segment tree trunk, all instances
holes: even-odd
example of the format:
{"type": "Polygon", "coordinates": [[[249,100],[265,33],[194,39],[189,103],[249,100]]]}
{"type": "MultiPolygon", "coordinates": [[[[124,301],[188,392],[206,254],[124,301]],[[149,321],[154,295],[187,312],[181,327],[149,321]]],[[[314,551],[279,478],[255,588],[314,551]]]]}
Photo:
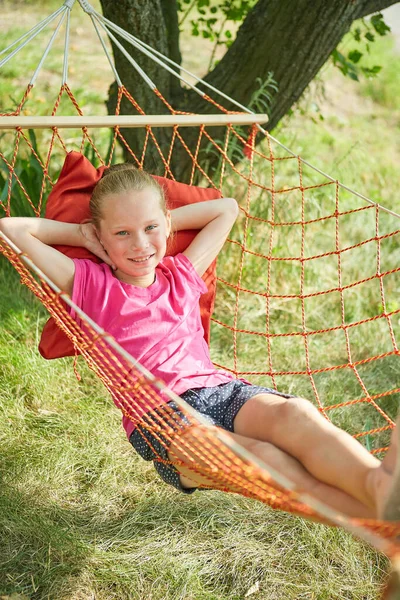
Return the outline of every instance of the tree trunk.
{"type": "Polygon", "coordinates": [[[265,80],[271,71],[279,89],[274,99],[270,114],[269,130],[273,129],[299,98],[307,86],[316,75],[352,24],[361,14],[365,14],[365,7],[374,4],[376,10],[389,5],[389,0],[352,0],[296,0],[259,0],[240,28],[234,43],[212,72],[207,75],[206,80],[243,104],[247,105],[256,87],[255,82],[256,76],[265,80]]]}
{"type": "MultiPolygon", "coordinates": [[[[396,3],[396,0],[299,0],[259,0],[247,16],[239,30],[235,41],[215,68],[205,77],[206,81],[244,105],[248,105],[258,87],[256,79],[266,80],[270,71],[278,86],[271,108],[268,129],[272,130],[298,99],[356,19],[396,3]]],[[[174,0],[101,0],[105,15],[153,47],[179,61],[180,57],[179,51],[176,4],[174,0]]],[[[211,113],[217,110],[193,91],[184,91],[168,73],[144,57],[140,57],[140,65],[152,77],[165,98],[173,104],[174,108],[194,112],[211,113]]],[[[118,51],[115,57],[118,70],[125,85],[147,113],[166,111],[154,94],[141,80],[118,51]]],[[[187,180],[192,160],[183,152],[175,155],[175,172],[181,181],[187,180]]],[[[132,132],[124,133],[133,149],[139,146],[138,134],[132,132]]],[[[165,130],[161,134],[161,145],[166,154],[171,134],[165,130]]],[[[154,173],[159,159],[154,153],[145,166],[154,173]]],[[[194,143],[197,133],[191,130],[185,130],[185,139],[190,146],[194,143]]],[[[237,110],[235,106],[223,101],[225,108],[237,110]]],[[[221,137],[221,133],[212,128],[215,138],[221,137]]],[[[111,98],[108,104],[110,110],[114,104],[111,98]]],[[[213,163],[212,157],[209,163],[212,171],[213,163]]]]}
{"type": "MultiPolygon", "coordinates": [[[[101,0],[104,16],[125,30],[174,60],[180,62],[179,41],[179,31],[177,17],[177,9],[175,0],[111,0],[101,0]]],[[[124,85],[142,109],[148,114],[161,114],[170,112],[112,41],[116,69],[124,85]]],[[[116,36],[121,43],[169,102],[175,103],[181,92],[179,81],[173,76],[125,41],[116,36]]],[[[120,129],[130,147],[140,160],[144,145],[146,132],[141,129],[120,129]]],[[[164,174],[164,168],[159,153],[151,142],[147,147],[144,163],[146,169],[155,174],[164,174]]],[[[171,131],[165,128],[153,129],[161,148],[166,153],[171,141],[171,131]]],[[[110,85],[107,107],[110,114],[114,114],[117,98],[117,84],[110,85]]],[[[124,97],[121,104],[121,114],[138,114],[138,110],[124,97]]],[[[124,148],[125,159],[133,161],[130,153],[124,148]]]]}

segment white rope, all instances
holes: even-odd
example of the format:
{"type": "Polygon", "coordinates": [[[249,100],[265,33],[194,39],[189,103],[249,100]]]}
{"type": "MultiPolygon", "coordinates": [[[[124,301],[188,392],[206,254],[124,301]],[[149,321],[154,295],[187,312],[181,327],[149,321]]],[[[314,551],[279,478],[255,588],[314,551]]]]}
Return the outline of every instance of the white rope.
{"type": "MultiPolygon", "coordinates": [[[[70,8],[67,12],[67,21],[65,34],[64,55],[63,67],[62,82],[62,86],[67,83],[68,73],[69,44],[70,24],[70,8]]],[[[76,0],[68,0],[73,3],[76,0]]]]}
{"type": "Polygon", "coordinates": [[[180,71],[184,72],[191,77],[195,79],[197,83],[200,83],[234,104],[236,106],[249,114],[254,114],[254,112],[199,77],[163,54],[124,30],[113,23],[108,19],[96,12],[96,14],[106,22],[110,27],[116,31],[118,30],[121,36],[152,59],[155,62],[170,72],[183,82],[187,84],[192,90],[203,96],[206,94],[200,90],[181,76],[179,72],[169,68],[165,63],[166,62],[170,63],[180,71]],[[157,56],[161,57],[163,60],[158,60],[157,56]]]}
{"type": "Polygon", "coordinates": [[[156,88],[155,84],[148,76],[138,64],[126,50],[109,30],[103,22],[99,19],[95,16],[95,17],[100,26],[104,29],[109,37],[113,40],[116,45],[121,51],[130,63],[141,76],[148,86],[154,91],[156,88]]]}
{"type": "MultiPolygon", "coordinates": [[[[117,32],[127,41],[154,61],[179,79],[200,95],[204,97],[205,93],[189,82],[173,69],[169,68],[165,61],[171,64],[196,80],[196,85],[199,83],[218,94],[248,114],[256,114],[256,113],[194,74],[163,54],[124,30],[96,11],[93,11],[98,19],[102,20],[108,24],[110,28],[117,32]],[[156,57],[162,57],[162,61],[156,57]]],[[[337,185],[368,203],[393,216],[400,219],[400,214],[397,213],[379,204],[371,199],[333,178],[298,155],[297,155],[264,129],[261,125],[257,124],[257,128],[265,135],[269,135],[274,142],[292,156],[298,159],[305,165],[327,178],[329,181],[337,183],[337,185]]]]}
{"type": "Polygon", "coordinates": [[[263,127],[258,124],[257,126],[261,132],[268,136],[278,145],[292,156],[298,159],[305,165],[309,167],[340,187],[351,193],[356,196],[370,204],[391,215],[395,217],[400,219],[400,214],[397,213],[385,207],[374,201],[362,194],[350,188],[344,184],[337,180],[333,178],[298,155],[294,153],[288,148],[264,129],[263,127]]]}
{"type": "MultiPolygon", "coordinates": [[[[248,114],[256,114],[254,112],[199,77],[164,55],[158,51],[129,33],[125,32],[127,41],[135,41],[135,47],[142,50],[147,56],[149,56],[159,64],[178,77],[182,81],[186,83],[197,92],[201,93],[198,89],[184,79],[175,71],[169,68],[161,61],[156,60],[156,56],[151,56],[152,53],[162,57],[166,61],[172,64],[192,77],[197,81],[223,97],[248,114]],[[146,48],[150,52],[145,51],[146,48]]],[[[375,206],[396,217],[400,218],[399,214],[378,204],[362,194],[350,188],[336,180],[295,153],[275,138],[261,126],[257,125],[259,129],[264,135],[268,135],[273,141],[292,156],[301,160],[302,163],[308,166],[331,181],[336,183],[341,187],[375,206]]],[[[106,22],[111,25],[112,22],[103,17],[106,22]]],[[[115,24],[114,27],[124,31],[115,24]]]]}
{"type": "Polygon", "coordinates": [[[392,545],[387,540],[376,535],[362,526],[354,525],[345,514],[333,509],[305,493],[297,492],[296,484],[233,440],[226,433],[210,424],[201,413],[194,409],[179,396],[173,392],[160,380],[156,378],[121,346],[103,329],[73,302],[68,294],[64,292],[36,266],[34,262],[15,245],[4,233],[0,231],[0,239],[4,240],[26,265],[41,279],[45,281],[54,292],[85,322],[96,331],[102,339],[131,365],[136,369],[156,388],[181,408],[188,412],[195,420],[211,431],[214,437],[229,448],[243,460],[256,465],[269,475],[276,483],[286,489],[297,493],[299,501],[311,507],[318,513],[337,525],[346,528],[351,532],[374,546],[383,553],[388,554],[392,545]]]}
{"type": "MultiPolygon", "coordinates": [[[[111,21],[95,11],[96,17],[100,20],[104,21],[108,26],[134,47],[150,58],[184,83],[201,96],[204,97],[205,93],[197,88],[191,83],[181,76],[180,73],[172,69],[166,64],[155,56],[152,52],[147,50],[141,43],[139,40],[111,21]]],[[[179,68],[179,65],[173,61],[168,61],[172,63],[179,68]]],[[[165,58],[167,58],[161,53],[154,51],[159,55],[165,58]]]]}
{"type": "Polygon", "coordinates": [[[84,11],[89,14],[89,15],[94,13],[95,12],[92,6],[85,0],[78,0],[79,3],[84,11]]]}
{"type": "Polygon", "coordinates": [[[65,11],[64,7],[60,7],[60,8],[36,26],[31,29],[31,30],[24,34],[0,53],[0,55],[3,54],[10,49],[21,40],[28,36],[30,37],[26,41],[22,43],[9,55],[3,59],[0,63],[0,68],[5,64],[23,48],[33,39],[50,23],[61,13],[65,11]]]}
{"type": "Polygon", "coordinates": [[[114,74],[118,87],[122,87],[122,82],[117,71],[113,61],[107,48],[98,28],[97,24],[93,16],[93,14],[90,14],[90,16],[98,37],[101,43],[111,68],[114,74]]]}
{"type": "Polygon", "coordinates": [[[48,44],[38,65],[34,73],[30,82],[31,85],[34,85],[39,73],[48,54],[52,46],[60,28],[65,18],[68,11],[68,8],[63,8],[63,13],[55,31],[54,31],[52,36],[48,44]]]}

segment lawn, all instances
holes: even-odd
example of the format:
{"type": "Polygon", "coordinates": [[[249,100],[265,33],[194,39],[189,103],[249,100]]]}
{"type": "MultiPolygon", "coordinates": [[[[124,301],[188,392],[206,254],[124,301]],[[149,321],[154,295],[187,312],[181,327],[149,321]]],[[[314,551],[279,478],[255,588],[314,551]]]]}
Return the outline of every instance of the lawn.
{"type": "MultiPolygon", "coordinates": [[[[0,478],[0,596],[12,600],[263,600],[378,600],[388,570],[387,558],[341,529],[333,529],[271,509],[256,501],[211,490],[184,497],[157,480],[152,465],[141,460],[126,442],[120,423],[120,415],[102,386],[82,360],[77,362],[81,380],[76,380],[71,359],[44,362],[37,350],[41,329],[48,315],[21,283],[5,259],[0,260],[0,478]]],[[[320,169],[399,214],[398,179],[400,106],[400,59],[389,36],[373,44],[371,60],[385,65],[379,78],[358,83],[346,79],[329,65],[296,110],[273,133],[280,141],[320,169]]],[[[281,373],[272,382],[270,375],[253,376],[253,380],[315,399],[314,385],[324,408],[364,394],[351,369],[317,373],[313,377],[284,374],[307,369],[303,339],[274,337],[269,348],[261,336],[234,334],[214,322],[212,329],[212,359],[242,372],[264,370],[266,365],[281,373]],[[235,343],[240,357],[235,365],[233,350],[235,343]]],[[[338,272],[337,256],[310,260],[303,275],[305,290],[311,295],[305,304],[306,329],[316,331],[342,323],[341,299],[335,293],[314,297],[312,292],[337,286],[339,272],[347,285],[376,273],[376,245],[373,241],[345,252],[338,272]]],[[[104,102],[111,79],[108,69],[83,25],[76,6],[71,46],[83,52],[80,62],[71,63],[71,88],[89,112],[105,111],[104,102]],[[96,86],[84,86],[96,60],[96,86]]],[[[295,261],[276,260],[271,277],[266,278],[266,264],[256,254],[267,254],[271,229],[258,230],[249,222],[247,246],[251,251],[243,265],[241,286],[262,292],[267,284],[271,294],[299,295],[300,267],[295,261]]],[[[242,330],[265,332],[266,300],[258,295],[239,294],[241,310],[235,323],[236,291],[219,282],[215,318],[242,330]]],[[[387,322],[381,319],[350,329],[351,354],[354,361],[391,351],[387,322]]],[[[344,293],[344,323],[363,321],[383,311],[380,287],[375,281],[350,288],[344,293]]],[[[308,351],[312,369],[348,362],[348,349],[342,332],[310,336],[308,351]]],[[[360,366],[358,371],[370,395],[398,387],[398,357],[392,356],[360,366]]],[[[0,106],[7,108],[25,84],[41,53],[38,45],[24,59],[7,65],[0,93],[0,106]]],[[[300,299],[271,299],[268,305],[270,333],[284,333],[302,330],[300,299]]],[[[380,416],[368,404],[328,411],[330,418],[353,434],[383,424],[380,416]]],[[[375,237],[376,223],[373,210],[353,214],[339,221],[341,248],[375,237]]],[[[335,219],[306,227],[304,256],[315,257],[335,250],[335,219]]],[[[17,13],[6,1],[1,30],[4,44],[37,22],[39,9],[27,2],[17,13]]],[[[276,259],[299,256],[302,251],[301,227],[279,227],[273,232],[272,256],[276,259]]],[[[304,205],[309,221],[331,213],[335,205],[334,188],[308,189],[304,205]]],[[[394,334],[399,339],[399,277],[384,278],[386,310],[395,314],[391,322],[394,334]]],[[[298,196],[287,194],[278,197],[275,221],[295,221],[302,216],[298,196]]],[[[57,83],[59,60],[57,53],[46,63],[38,111],[45,114],[51,85],[57,83]]],[[[219,262],[219,277],[234,281],[240,254],[237,244],[228,244],[219,262]]],[[[381,270],[396,269],[400,258],[399,236],[382,241],[381,270]]],[[[290,187],[299,177],[297,161],[281,161],[274,174],[277,188],[290,187]]],[[[250,209],[252,216],[268,219],[271,213],[270,195],[252,190],[250,209]]],[[[234,195],[244,206],[247,189],[232,172],[224,180],[225,195],[234,195]]],[[[364,201],[343,190],[339,193],[342,211],[364,206],[364,201]]],[[[370,450],[386,445],[389,432],[361,438],[370,450]]],[[[380,212],[380,233],[399,229],[396,217],[380,212]]],[[[390,395],[378,404],[393,418],[396,413],[400,395],[390,395]]],[[[264,162],[254,160],[258,180],[268,182],[271,174],[264,162]]],[[[325,179],[304,166],[304,181],[308,187],[325,179]]],[[[192,51],[192,69],[199,69],[198,59],[205,41],[192,51]]],[[[230,238],[242,243],[243,215],[230,238]]],[[[96,140],[107,151],[108,134],[96,140]]],[[[39,147],[46,148],[46,135],[38,135],[39,147]]],[[[285,151],[274,145],[275,156],[286,156],[285,151]]],[[[5,135],[0,150],[10,152],[5,135]]]]}

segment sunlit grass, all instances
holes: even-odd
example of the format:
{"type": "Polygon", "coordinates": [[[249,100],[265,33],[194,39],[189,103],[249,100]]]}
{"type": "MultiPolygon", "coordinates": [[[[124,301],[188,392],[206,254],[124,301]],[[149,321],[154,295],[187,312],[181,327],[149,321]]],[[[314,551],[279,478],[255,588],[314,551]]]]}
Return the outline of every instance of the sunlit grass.
{"type": "Polygon", "coordinates": [[[0,584],[2,593],[10,594],[16,590],[30,598],[54,598],[65,600],[95,597],[101,600],[184,598],[240,598],[257,583],[262,597],[280,600],[285,589],[285,598],[297,599],[300,592],[322,598],[375,598],[387,567],[386,560],[342,531],[308,523],[255,502],[217,492],[203,492],[187,499],[157,481],[150,465],[141,461],[126,444],[119,426],[119,416],[84,365],[78,365],[84,380],[75,381],[69,360],[43,363],[32,344],[32,326],[25,317],[27,308],[37,311],[28,298],[15,302],[6,296],[10,319],[1,334],[2,389],[0,393],[2,410],[0,524],[2,532],[0,544],[0,584]],[[9,344],[16,334],[20,341],[9,344]]]}
{"type": "MultiPolygon", "coordinates": [[[[397,218],[380,210],[378,222],[375,208],[353,194],[340,188],[307,166],[300,173],[297,160],[275,161],[274,193],[253,189],[249,202],[246,187],[237,197],[250,216],[249,220],[242,214],[230,236],[232,241],[219,258],[220,281],[215,316],[218,323],[213,324],[212,352],[217,362],[259,383],[307,397],[323,408],[361,399],[355,409],[328,410],[327,414],[334,422],[355,434],[385,426],[388,422],[373,405],[365,402],[366,395],[374,396],[397,388],[396,357],[369,359],[394,352],[395,348],[392,337],[398,338],[400,331],[399,313],[384,319],[383,312],[398,311],[399,281],[395,274],[388,274],[380,280],[376,277],[377,269],[384,272],[397,268],[400,248],[397,218]],[[301,173],[304,191],[289,189],[297,184],[301,173]],[[376,244],[376,231],[381,235],[394,234],[376,244]],[[274,228],[269,222],[254,221],[253,217],[275,222],[274,228]],[[353,369],[353,362],[370,361],[353,369]],[[303,218],[311,223],[301,226],[303,218]],[[336,218],[336,201],[340,215],[336,218]],[[318,372],[308,376],[309,370],[318,372]],[[307,188],[324,184],[318,188],[307,188]]],[[[361,442],[369,444],[369,449],[379,449],[388,444],[389,431],[375,436],[363,436],[361,442]]],[[[241,185],[237,174],[225,175],[225,195],[234,195],[241,185]]],[[[254,170],[264,185],[269,186],[268,165],[256,158],[254,170]]],[[[398,211],[400,207],[395,191],[395,181],[387,179],[387,187],[393,198],[391,208],[398,211]]],[[[390,419],[395,418],[399,395],[392,394],[387,405],[390,419]]],[[[315,127],[310,138],[314,147],[319,148],[319,130],[315,127]]],[[[276,157],[285,158],[278,146],[276,157]]],[[[346,172],[343,166],[343,181],[347,183],[346,172]]],[[[245,164],[241,175],[247,176],[245,164]]]]}
{"type": "MultiPolygon", "coordinates": [[[[127,443],[120,427],[120,415],[94,376],[81,361],[77,361],[82,380],[77,382],[70,359],[46,362],[37,353],[37,343],[47,314],[20,283],[19,278],[3,260],[0,267],[0,478],[0,595],[24,594],[32,600],[152,600],[171,599],[240,600],[255,585],[254,598],[277,600],[319,599],[374,600],[379,597],[387,568],[387,559],[341,530],[331,529],[271,510],[258,502],[218,492],[202,492],[186,498],[158,481],[151,465],[140,460],[127,443]]],[[[280,127],[279,138],[315,165],[399,213],[397,184],[399,154],[393,124],[399,121],[395,101],[400,91],[389,44],[386,40],[379,51],[386,66],[378,80],[358,86],[327,72],[327,86],[339,87],[354,101],[322,106],[323,122],[297,114],[280,127]]],[[[253,252],[273,256],[271,272],[265,259],[246,253],[240,284],[261,294],[239,293],[240,312],[235,320],[236,289],[219,283],[215,316],[225,324],[245,330],[274,334],[321,330],[342,324],[341,296],[336,291],[304,300],[305,324],[301,318],[301,299],[265,298],[264,291],[278,295],[300,295],[301,261],[284,259],[302,256],[301,226],[256,227],[249,221],[246,245],[253,252]]],[[[268,338],[244,333],[234,336],[229,328],[213,324],[212,351],[215,361],[241,371],[290,371],[307,369],[305,338],[298,336],[268,338]],[[237,345],[237,362],[234,356],[234,340],[237,345]]],[[[286,191],[299,177],[297,159],[275,163],[275,223],[302,220],[302,198],[298,191],[286,191]]],[[[365,396],[353,371],[349,368],[312,375],[323,408],[365,396]]],[[[343,330],[307,336],[310,369],[349,363],[348,348],[343,330]]],[[[388,321],[382,319],[349,330],[349,342],[353,361],[391,350],[388,321]]],[[[345,324],[380,315],[383,309],[379,286],[374,281],[350,288],[343,295],[345,324]]],[[[364,402],[350,407],[327,410],[327,416],[353,435],[385,424],[373,406],[364,402]]],[[[356,369],[371,396],[398,386],[398,360],[391,356],[356,369]]],[[[310,294],[338,286],[338,260],[336,255],[305,261],[304,292],[310,294]]],[[[341,272],[344,284],[355,282],[376,271],[376,243],[342,253],[341,272]]],[[[374,209],[339,219],[340,249],[357,244],[376,235],[374,209]]],[[[336,220],[331,218],[304,228],[304,258],[336,251],[336,220]]],[[[307,191],[303,207],[306,221],[333,214],[335,207],[335,185],[307,191]]],[[[259,375],[251,380],[316,400],[309,375],[259,375]]],[[[37,47],[24,64],[10,63],[0,94],[0,105],[8,107],[20,88],[14,87],[16,77],[35,68],[40,51],[37,47]]],[[[219,258],[219,277],[238,283],[237,267],[243,257],[239,246],[231,244],[219,258]]],[[[93,89],[74,87],[78,100],[97,112],[103,111],[108,82],[93,89]]],[[[381,271],[398,266],[400,250],[397,236],[381,242],[381,271]]],[[[271,220],[271,194],[252,190],[250,215],[271,220]]],[[[398,276],[384,278],[386,311],[398,311],[400,294],[398,276]]],[[[227,174],[224,191],[245,204],[247,187],[242,180],[227,174]]],[[[377,403],[392,419],[397,412],[398,394],[378,399],[377,403]]],[[[273,178],[270,164],[256,163],[257,179],[269,188],[273,178]]],[[[370,450],[387,444],[388,432],[360,439],[370,450]]],[[[343,191],[339,193],[342,211],[362,206],[362,201],[343,191]]],[[[392,232],[396,222],[394,217],[381,213],[380,234],[392,232]]],[[[302,174],[307,185],[322,183],[324,178],[305,166],[302,174]]],[[[70,68],[83,72],[93,68],[95,57],[88,53],[85,61],[70,68]]],[[[230,238],[243,243],[243,215],[230,238]]],[[[95,134],[104,155],[109,145],[108,134],[95,134]]],[[[64,154],[59,150],[50,175],[57,177],[64,154]]],[[[49,141],[47,133],[38,134],[38,144],[46,149],[49,141]]],[[[47,92],[44,84],[38,104],[45,111],[47,92]]],[[[46,78],[53,78],[55,63],[47,62],[46,78]]],[[[400,323],[398,315],[391,323],[398,340],[400,323]]],[[[4,140],[8,152],[12,153],[13,141],[4,140]]],[[[14,39],[16,31],[11,30],[4,41],[14,39]]],[[[286,154],[276,146],[276,158],[286,154]]]]}

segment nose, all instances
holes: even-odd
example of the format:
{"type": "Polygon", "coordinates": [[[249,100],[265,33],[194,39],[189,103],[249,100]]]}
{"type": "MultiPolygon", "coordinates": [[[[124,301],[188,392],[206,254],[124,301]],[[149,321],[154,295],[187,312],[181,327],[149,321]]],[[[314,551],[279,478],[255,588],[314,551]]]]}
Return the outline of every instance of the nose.
{"type": "Polygon", "coordinates": [[[135,250],[141,250],[146,248],[149,246],[149,242],[147,237],[145,233],[144,232],[140,232],[133,235],[132,234],[131,241],[131,248],[135,250]]]}

